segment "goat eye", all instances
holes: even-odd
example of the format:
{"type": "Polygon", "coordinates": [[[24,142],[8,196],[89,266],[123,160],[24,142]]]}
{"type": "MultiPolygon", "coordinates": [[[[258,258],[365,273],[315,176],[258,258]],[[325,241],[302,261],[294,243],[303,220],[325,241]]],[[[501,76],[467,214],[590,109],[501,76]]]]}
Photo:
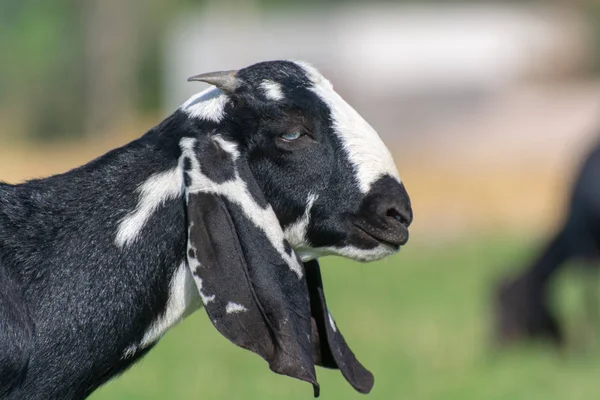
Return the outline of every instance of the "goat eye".
{"type": "Polygon", "coordinates": [[[298,131],[294,131],[283,134],[280,137],[285,140],[288,141],[294,141],[298,139],[304,135],[301,131],[297,130],[298,131]]]}

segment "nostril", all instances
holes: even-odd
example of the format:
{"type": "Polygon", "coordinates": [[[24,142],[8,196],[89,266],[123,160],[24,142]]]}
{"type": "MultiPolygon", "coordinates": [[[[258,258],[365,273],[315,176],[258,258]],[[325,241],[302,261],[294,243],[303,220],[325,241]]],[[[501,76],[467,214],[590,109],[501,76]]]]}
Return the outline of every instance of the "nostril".
{"type": "Polygon", "coordinates": [[[398,212],[398,211],[392,208],[393,209],[389,209],[386,214],[387,216],[395,219],[399,221],[400,222],[402,222],[402,217],[398,212]]]}
{"type": "Polygon", "coordinates": [[[394,219],[399,222],[403,225],[407,227],[410,225],[411,221],[410,217],[402,213],[395,208],[391,208],[387,210],[386,215],[387,216],[394,219]]]}

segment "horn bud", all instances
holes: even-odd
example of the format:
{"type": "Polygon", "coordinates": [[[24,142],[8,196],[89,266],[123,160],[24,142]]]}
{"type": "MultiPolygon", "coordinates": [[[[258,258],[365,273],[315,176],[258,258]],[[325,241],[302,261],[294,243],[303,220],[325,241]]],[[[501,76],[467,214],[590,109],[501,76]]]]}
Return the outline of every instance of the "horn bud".
{"type": "Polygon", "coordinates": [[[240,80],[237,77],[237,70],[231,70],[229,71],[221,71],[201,74],[193,76],[187,79],[189,81],[198,81],[207,83],[215,86],[221,90],[226,93],[231,93],[235,91],[241,84],[240,80]]]}

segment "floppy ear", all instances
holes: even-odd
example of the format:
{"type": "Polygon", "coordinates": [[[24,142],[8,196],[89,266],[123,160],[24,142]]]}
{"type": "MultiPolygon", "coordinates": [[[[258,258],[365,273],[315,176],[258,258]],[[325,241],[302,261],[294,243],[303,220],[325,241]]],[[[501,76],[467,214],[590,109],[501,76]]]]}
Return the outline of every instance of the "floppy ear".
{"type": "Polygon", "coordinates": [[[360,393],[369,393],[374,385],[374,376],[362,366],[348,346],[341,332],[335,323],[328,309],[325,298],[319,264],[317,259],[304,263],[311,305],[313,346],[313,357],[317,365],[329,368],[339,368],[346,380],[360,393]]]}
{"type": "Polygon", "coordinates": [[[235,147],[221,146],[212,139],[187,146],[185,166],[186,203],[188,226],[188,250],[187,259],[207,312],[214,326],[231,342],[258,354],[266,360],[273,371],[312,383],[317,397],[319,392],[312,356],[310,304],[302,264],[286,242],[276,217],[257,185],[246,163],[240,159],[235,147]],[[206,165],[220,170],[205,173],[201,170],[199,160],[206,165]]]}

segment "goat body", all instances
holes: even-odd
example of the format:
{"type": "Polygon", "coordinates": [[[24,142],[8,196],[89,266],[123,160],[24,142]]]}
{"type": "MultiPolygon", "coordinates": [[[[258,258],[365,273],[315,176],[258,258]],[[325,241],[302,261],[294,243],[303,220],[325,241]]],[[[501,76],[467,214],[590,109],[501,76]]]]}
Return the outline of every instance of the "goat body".
{"type": "Polygon", "coordinates": [[[561,269],[571,260],[579,259],[588,262],[596,262],[600,254],[600,146],[597,146],[588,156],[581,168],[572,190],[567,216],[561,227],[528,269],[519,276],[504,283],[498,295],[499,330],[500,338],[504,341],[526,338],[546,338],[560,344],[564,339],[564,333],[558,319],[548,303],[548,292],[551,283],[561,269]]]}

